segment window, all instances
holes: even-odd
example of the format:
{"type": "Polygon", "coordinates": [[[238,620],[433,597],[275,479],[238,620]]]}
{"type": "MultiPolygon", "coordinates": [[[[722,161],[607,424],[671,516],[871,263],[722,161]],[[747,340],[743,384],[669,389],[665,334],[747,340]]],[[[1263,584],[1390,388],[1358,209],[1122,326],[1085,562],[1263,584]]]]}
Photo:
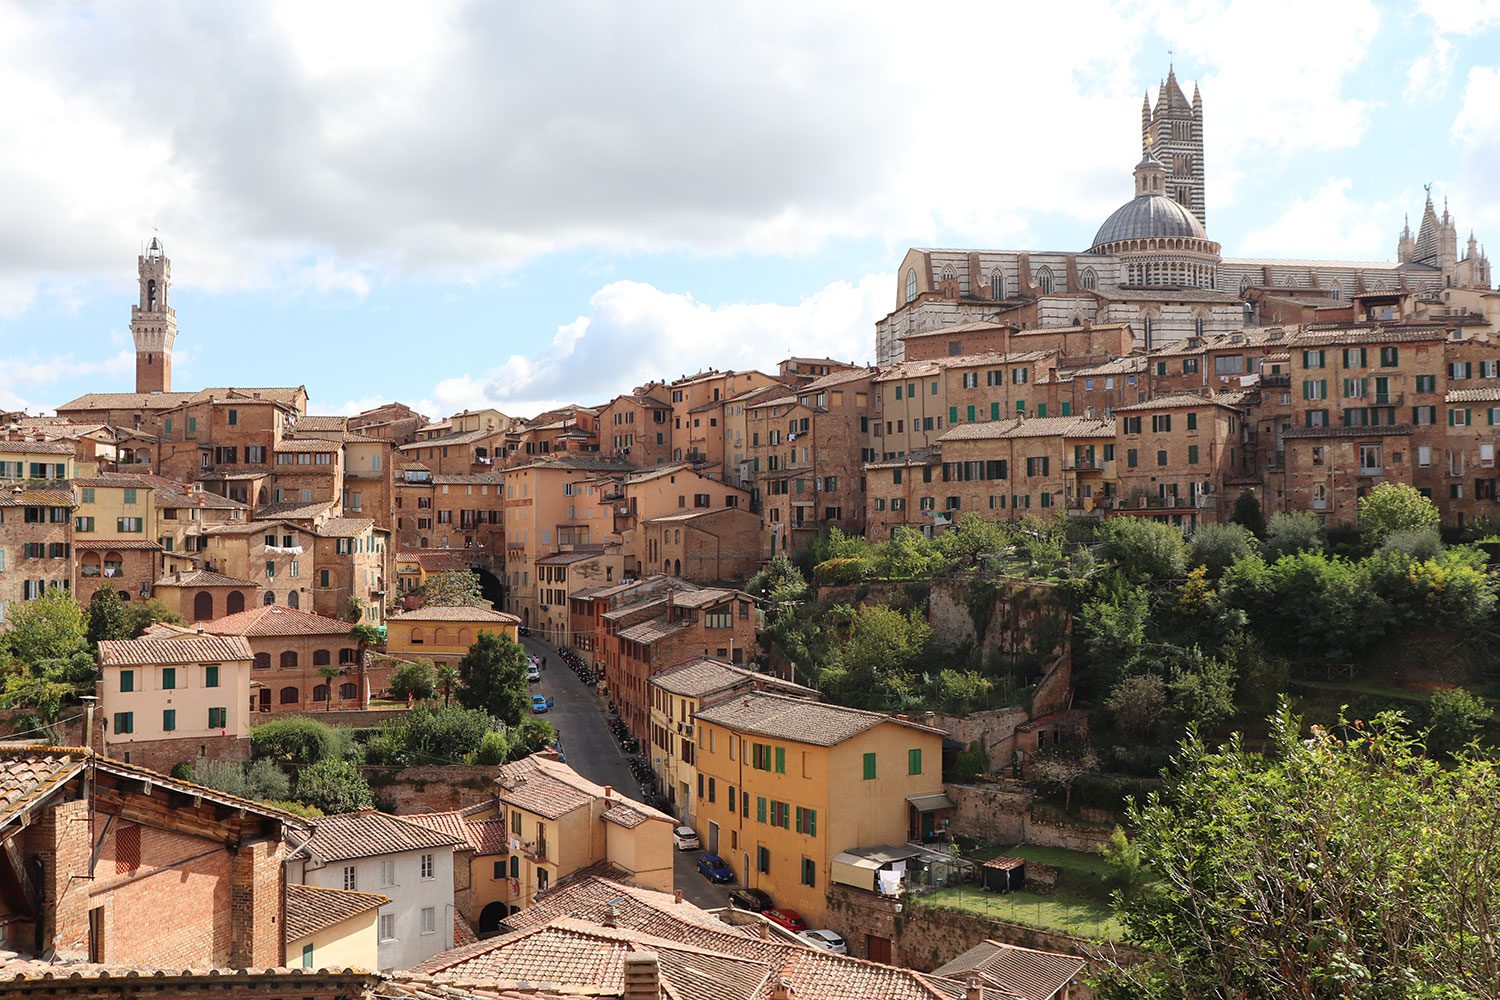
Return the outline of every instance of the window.
{"type": "Polygon", "coordinates": [[[906,278],[906,287],[905,302],[913,302],[917,295],[917,277],[914,269],[909,269],[906,278]]]}
{"type": "Polygon", "coordinates": [[[134,690],[134,670],[122,670],[120,673],[120,691],[125,694],[134,690]]]}
{"type": "Polygon", "coordinates": [[[876,754],[873,752],[863,754],[863,780],[875,780],[877,776],[876,754]]]}
{"type": "Polygon", "coordinates": [[[205,688],[215,688],[219,686],[220,669],[218,665],[205,665],[204,684],[205,688]]]}
{"type": "Polygon", "coordinates": [[[432,853],[426,853],[421,855],[420,861],[421,871],[420,877],[425,880],[430,880],[434,878],[434,869],[435,871],[434,856],[432,853]]]}
{"type": "Polygon", "coordinates": [[[90,505],[95,503],[95,488],[83,488],[81,491],[81,503],[90,505]]]}
{"type": "Polygon", "coordinates": [[[163,720],[162,727],[164,732],[171,732],[176,730],[176,711],[173,709],[167,709],[163,711],[163,720]]]}
{"type": "Polygon", "coordinates": [[[1188,430],[1197,430],[1197,412],[1189,412],[1186,416],[1186,426],[1188,430]]]}
{"type": "Polygon", "coordinates": [[[121,533],[139,533],[143,531],[144,526],[144,522],[143,518],[135,517],[121,517],[117,519],[117,531],[121,533]]]}
{"type": "MultiPolygon", "coordinates": [[[[763,823],[767,823],[768,803],[767,797],[762,796],[757,796],[756,801],[756,816],[757,822],[763,823]]],[[[747,801],[749,796],[746,796],[747,801]]]]}
{"type": "Polygon", "coordinates": [[[421,934],[433,934],[436,930],[436,914],[435,907],[426,907],[421,909],[421,934]]]}
{"type": "Polygon", "coordinates": [[[1380,349],[1380,367],[1397,367],[1399,363],[1399,355],[1398,348],[1394,346],[1387,346],[1380,349]]]}
{"type": "Polygon", "coordinates": [[[922,774],[922,752],[920,748],[913,748],[908,751],[908,774],[913,776],[922,774]]]}
{"type": "Polygon", "coordinates": [[[1152,426],[1153,432],[1171,432],[1171,414],[1159,414],[1152,416],[1152,426]]]}
{"type": "Polygon", "coordinates": [[[229,409],[227,412],[227,423],[229,426],[233,426],[237,425],[238,419],[237,409],[229,409]]]}
{"type": "Polygon", "coordinates": [[[382,886],[391,886],[395,884],[394,873],[394,862],[389,860],[382,860],[379,864],[380,880],[379,884],[382,886]]]}
{"type": "Polygon", "coordinates": [[[1472,413],[1471,409],[1450,408],[1448,412],[1450,426],[1468,426],[1472,424],[1472,413]]]}
{"type": "Polygon", "coordinates": [[[395,914],[382,914],[379,918],[379,940],[383,942],[395,939],[395,914]]]}
{"type": "Polygon", "coordinates": [[[308,969],[314,968],[314,946],[311,942],[302,946],[302,967],[308,969]]]}
{"type": "Polygon", "coordinates": [[[176,672],[174,667],[163,667],[161,673],[161,686],[162,690],[173,690],[176,688],[175,679],[176,672]]]}
{"type": "Polygon", "coordinates": [[[1428,374],[1430,375],[1417,375],[1415,378],[1415,391],[1418,393],[1432,393],[1436,392],[1437,384],[1437,376],[1428,374]]]}
{"type": "Polygon", "coordinates": [[[1187,451],[1187,458],[1188,464],[1197,464],[1199,460],[1199,446],[1195,445],[1189,445],[1187,451]]]}
{"type": "Polygon", "coordinates": [[[208,711],[208,727],[211,729],[227,729],[227,708],[223,707],[211,707],[208,711]]]}
{"type": "Polygon", "coordinates": [[[133,733],[133,713],[129,712],[118,712],[114,714],[114,727],[116,735],[133,733]]]}
{"type": "Polygon", "coordinates": [[[137,488],[125,488],[123,491],[123,502],[127,505],[136,505],[138,501],[137,492],[137,488]]]}
{"type": "Polygon", "coordinates": [[[1158,450],[1157,455],[1157,463],[1159,467],[1165,467],[1168,463],[1168,452],[1165,450],[1158,450]]]}
{"type": "Polygon", "coordinates": [[[355,891],[357,887],[356,868],[352,865],[343,867],[343,888],[347,891],[355,891]]]}
{"type": "Polygon", "coordinates": [[[1342,362],[1344,368],[1367,368],[1367,348],[1345,348],[1342,352],[1342,362]]]}
{"type": "Polygon", "coordinates": [[[1124,420],[1124,433],[1129,434],[1137,434],[1141,433],[1142,425],[1142,417],[1126,417],[1124,420]]]}
{"type": "Polygon", "coordinates": [[[75,518],[75,531],[82,533],[89,533],[95,531],[95,518],[92,516],[79,516],[75,518]]]}
{"type": "Polygon", "coordinates": [[[1138,449],[1127,449],[1127,468],[1136,468],[1138,465],[1138,449]]]}
{"type": "Polygon", "coordinates": [[[796,832],[809,836],[816,836],[816,810],[801,807],[797,807],[795,811],[796,832]]]}
{"type": "Polygon", "coordinates": [[[804,856],[801,860],[801,884],[811,887],[815,886],[816,876],[816,863],[811,859],[804,856]]]}
{"type": "Polygon", "coordinates": [[[1305,400],[1322,400],[1327,398],[1327,380],[1304,380],[1303,385],[1303,394],[1302,398],[1305,400]]]}
{"type": "Polygon", "coordinates": [[[757,846],[757,871],[761,873],[770,873],[770,854],[768,849],[763,846],[757,846]]]}

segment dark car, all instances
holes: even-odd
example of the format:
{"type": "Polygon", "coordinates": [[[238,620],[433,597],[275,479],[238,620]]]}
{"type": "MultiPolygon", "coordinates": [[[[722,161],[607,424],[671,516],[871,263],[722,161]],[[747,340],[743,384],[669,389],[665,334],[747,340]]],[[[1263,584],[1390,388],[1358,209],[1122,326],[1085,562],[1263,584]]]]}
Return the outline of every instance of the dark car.
{"type": "Polygon", "coordinates": [[[774,905],[773,901],[769,895],[761,890],[749,888],[737,888],[729,893],[729,902],[732,907],[759,913],[772,909],[774,905]]]}
{"type": "Polygon", "coordinates": [[[734,882],[734,874],[731,868],[722,858],[715,854],[704,854],[699,860],[696,867],[698,871],[712,883],[719,884],[734,882]]]}

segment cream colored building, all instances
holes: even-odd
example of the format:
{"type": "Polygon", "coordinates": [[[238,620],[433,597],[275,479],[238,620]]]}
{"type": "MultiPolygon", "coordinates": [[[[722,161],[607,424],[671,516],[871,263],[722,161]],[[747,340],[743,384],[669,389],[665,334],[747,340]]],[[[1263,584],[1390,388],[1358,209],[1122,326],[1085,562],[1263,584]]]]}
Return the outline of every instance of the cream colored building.
{"type": "Polygon", "coordinates": [[[253,654],[246,638],[205,635],[183,630],[163,637],[99,642],[100,707],[104,714],[104,754],[165,772],[178,763],[199,757],[234,760],[247,759],[251,706],[251,679],[253,654]]]}
{"type": "Polygon", "coordinates": [[[286,887],[285,933],[286,945],[286,965],[295,968],[357,969],[373,972],[378,971],[378,910],[392,900],[379,894],[288,883],[286,887]]]}
{"type": "Polygon", "coordinates": [[[513,615],[481,607],[428,605],[391,617],[387,623],[386,651],[392,655],[403,657],[423,657],[439,664],[455,663],[463,657],[480,634],[487,632],[518,640],[519,620],[513,615]]]}

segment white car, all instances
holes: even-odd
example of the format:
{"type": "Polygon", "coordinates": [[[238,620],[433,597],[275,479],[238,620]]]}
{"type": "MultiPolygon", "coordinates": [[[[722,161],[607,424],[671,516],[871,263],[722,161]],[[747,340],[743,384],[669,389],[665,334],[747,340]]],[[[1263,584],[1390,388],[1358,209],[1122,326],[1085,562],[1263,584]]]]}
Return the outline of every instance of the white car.
{"type": "Polygon", "coordinates": [[[701,843],[698,835],[691,827],[680,825],[674,828],[673,835],[674,843],[677,849],[683,851],[688,851],[701,849],[701,843]]]}
{"type": "Polygon", "coordinates": [[[539,682],[541,679],[540,671],[536,663],[532,662],[527,664],[527,673],[528,681],[535,682],[539,682]]]}
{"type": "Polygon", "coordinates": [[[845,939],[840,935],[827,929],[811,929],[798,933],[798,937],[811,946],[817,948],[841,955],[847,955],[847,945],[845,939]]]}

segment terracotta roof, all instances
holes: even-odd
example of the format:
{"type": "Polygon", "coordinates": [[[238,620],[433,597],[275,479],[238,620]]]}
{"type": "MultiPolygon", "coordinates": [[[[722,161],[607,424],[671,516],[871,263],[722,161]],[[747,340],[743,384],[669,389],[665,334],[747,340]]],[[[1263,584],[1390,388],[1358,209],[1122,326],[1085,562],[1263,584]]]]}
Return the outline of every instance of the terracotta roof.
{"type": "Polygon", "coordinates": [[[672,592],[673,602],[676,606],[688,608],[699,608],[711,605],[740,596],[748,596],[737,590],[726,588],[705,587],[694,590],[672,592]]]}
{"type": "Polygon", "coordinates": [[[278,526],[291,530],[301,532],[308,532],[308,527],[287,521],[280,521],[252,520],[243,522],[235,521],[211,526],[205,529],[204,534],[209,535],[232,535],[264,533],[278,526]]]}
{"type": "Polygon", "coordinates": [[[309,503],[295,502],[274,503],[255,508],[251,518],[260,521],[274,519],[307,520],[314,519],[335,507],[335,501],[329,499],[309,503]]]}
{"type": "Polygon", "coordinates": [[[503,481],[503,471],[491,471],[468,473],[434,473],[431,477],[431,482],[436,485],[500,485],[503,481]]]}
{"type": "MultiPolygon", "coordinates": [[[[556,819],[595,800],[606,800],[605,788],[586,779],[566,764],[539,754],[534,754],[500,767],[496,782],[498,795],[504,801],[549,819],[556,819]]],[[[610,802],[638,811],[648,817],[671,821],[672,817],[611,790],[610,802]]]]}
{"type": "Polygon", "coordinates": [[[391,902],[388,897],[376,894],[287,883],[285,890],[286,896],[285,919],[285,940],[289,943],[311,936],[346,920],[378,908],[391,902]]]}
{"type": "Polygon", "coordinates": [[[1476,402],[1487,402],[1500,401],[1500,386],[1493,387],[1462,389],[1454,389],[1447,392],[1444,399],[1445,403],[1476,402]]]}
{"type": "Polygon", "coordinates": [[[1333,330],[1310,329],[1306,332],[1298,334],[1292,341],[1297,347],[1316,346],[1402,343],[1426,341],[1442,341],[1446,339],[1446,330],[1440,326],[1414,328],[1409,326],[1397,328],[1349,328],[1333,330]]]}
{"type": "Polygon", "coordinates": [[[192,398],[193,393],[186,392],[136,393],[121,392],[117,393],[88,393],[55,407],[59,414],[67,410],[111,409],[126,410],[162,410],[174,408],[192,398]]]}
{"type": "Polygon", "coordinates": [[[779,678],[711,657],[699,657],[652,674],[650,684],[668,693],[686,697],[702,698],[743,685],[763,684],[767,687],[807,697],[818,697],[818,691],[779,678]]]}
{"type": "Polygon", "coordinates": [[[468,568],[467,558],[461,550],[428,550],[420,551],[407,550],[396,552],[395,562],[416,562],[430,572],[450,570],[463,570],[468,568]]]}
{"type": "Polygon", "coordinates": [[[825,375],[805,385],[794,389],[798,393],[815,392],[826,389],[873,377],[878,369],[873,367],[842,370],[825,375]]]}
{"type": "Polygon", "coordinates": [[[314,527],[314,532],[321,537],[357,537],[374,526],[375,522],[368,518],[341,517],[335,516],[322,522],[314,527]]]}
{"type": "Polygon", "coordinates": [[[1114,422],[1077,416],[999,420],[962,424],[952,428],[938,438],[940,443],[953,441],[1019,439],[1041,437],[1112,437],[1116,434],[1114,422]]]}
{"type": "Polygon", "coordinates": [[[127,666],[151,664],[180,664],[211,663],[253,660],[253,653],[247,641],[242,636],[195,635],[169,639],[104,640],[98,643],[99,662],[104,666],[127,666]]]}
{"type": "Polygon", "coordinates": [[[82,749],[70,748],[37,748],[36,753],[0,754],[0,827],[31,804],[45,797],[52,789],[83,769],[85,762],[82,749]]]}
{"type": "MultiPolygon", "coordinates": [[[[504,818],[476,818],[466,815],[466,810],[450,810],[443,812],[402,815],[403,820],[424,826],[454,838],[477,856],[497,855],[507,853],[508,835],[504,818]]],[[[490,803],[479,803],[486,808],[490,808],[490,803]]]]}
{"type": "MultiPolygon", "coordinates": [[[[253,970],[221,968],[167,969],[138,966],[111,966],[79,962],[50,962],[26,959],[11,959],[0,962],[0,982],[12,984],[10,995],[48,997],[73,996],[131,996],[149,982],[152,992],[159,990],[175,996],[204,996],[220,994],[232,982],[230,989],[260,990],[272,987],[274,995],[327,995],[360,996],[380,982],[379,978],[366,970],[344,969],[311,969],[280,967],[253,970]],[[26,984],[35,984],[37,988],[31,992],[26,984]]],[[[536,1000],[535,995],[513,994],[520,1000],[536,1000]]]]}
{"type": "Polygon", "coordinates": [[[349,418],[344,416],[322,415],[303,415],[296,418],[295,429],[305,431],[318,430],[323,431],[344,430],[348,423],[349,418]]]}
{"type": "Polygon", "coordinates": [[[156,551],[161,549],[160,542],[144,539],[126,539],[104,540],[85,539],[75,541],[74,548],[79,551],[101,551],[105,550],[136,551],[156,551]]]}
{"type": "Polygon", "coordinates": [[[1146,370],[1148,358],[1143,355],[1133,355],[1125,357],[1112,359],[1101,364],[1082,367],[1065,371],[1060,376],[1060,380],[1098,377],[1114,375],[1125,375],[1142,373],[1146,370]]]}
{"type": "Polygon", "coordinates": [[[489,608],[470,606],[425,605],[421,607],[392,616],[387,621],[427,621],[508,623],[517,624],[521,621],[517,616],[489,608]]]}
{"type": "Polygon", "coordinates": [[[154,582],[154,587],[197,587],[202,588],[225,587],[259,587],[256,582],[236,578],[206,570],[197,570],[178,577],[168,575],[154,582]]]}
{"type": "MultiPolygon", "coordinates": [[[[72,480],[74,487],[101,488],[116,488],[153,489],[152,485],[144,480],[127,476],[110,476],[104,477],[76,478],[72,480]]],[[[4,450],[4,446],[0,443],[0,450],[4,450]]]]}
{"type": "Polygon", "coordinates": [[[985,352],[932,359],[932,363],[936,364],[943,368],[970,368],[1001,364],[1017,364],[1032,363],[1056,357],[1058,352],[1054,350],[1046,351],[1029,351],[1005,353],[995,352],[985,352]]]}
{"type": "Polygon", "coordinates": [[[933,971],[933,975],[962,980],[977,974],[985,984],[1000,987],[1022,1000],[1050,1000],[1081,975],[1088,963],[1080,958],[986,940],[933,971]]]}
{"type": "Polygon", "coordinates": [[[376,811],[371,810],[323,817],[313,822],[313,835],[297,856],[311,856],[327,863],[423,849],[450,848],[459,845],[459,840],[429,827],[376,811]]]}
{"type": "Polygon", "coordinates": [[[351,627],[348,623],[297,609],[274,604],[260,606],[196,625],[214,634],[252,637],[297,635],[334,635],[347,636],[351,627]]]}
{"type": "Polygon", "coordinates": [[[605,554],[602,550],[592,551],[588,550],[553,553],[535,560],[535,565],[567,565],[600,557],[605,554]]]}
{"type": "Polygon", "coordinates": [[[663,638],[679,633],[688,627],[688,622],[682,621],[671,622],[665,616],[657,618],[653,618],[617,632],[617,638],[644,645],[649,645],[663,638]]]}
{"type": "Polygon", "coordinates": [[[1216,405],[1230,409],[1238,409],[1228,402],[1191,392],[1179,392],[1161,395],[1149,400],[1115,408],[1114,413],[1154,410],[1190,406],[1216,405]]]}
{"type": "Polygon", "coordinates": [[[890,723],[925,732],[942,735],[942,731],[887,715],[764,692],[749,692],[699,710],[695,719],[744,732],[818,746],[834,746],[881,724],[890,723]]]}
{"type": "Polygon", "coordinates": [[[66,490],[27,487],[22,490],[6,489],[6,494],[21,505],[43,506],[76,507],[76,502],[71,492],[66,490]]]}
{"type": "Polygon", "coordinates": [[[75,446],[68,442],[52,440],[31,440],[27,441],[15,440],[0,440],[0,452],[8,453],[31,454],[72,455],[75,451],[75,446]]]}
{"type": "Polygon", "coordinates": [[[632,829],[647,821],[651,817],[627,805],[615,805],[606,809],[603,815],[603,819],[627,829],[632,829]]]}
{"type": "MultiPolygon", "coordinates": [[[[341,450],[342,445],[340,441],[332,441],[320,438],[287,438],[275,446],[274,453],[321,452],[336,452],[341,450]]],[[[294,465],[288,471],[297,471],[299,467],[294,465]]],[[[311,471],[318,467],[310,467],[307,471],[311,471]]],[[[331,469],[331,465],[321,467],[331,469]]]]}

